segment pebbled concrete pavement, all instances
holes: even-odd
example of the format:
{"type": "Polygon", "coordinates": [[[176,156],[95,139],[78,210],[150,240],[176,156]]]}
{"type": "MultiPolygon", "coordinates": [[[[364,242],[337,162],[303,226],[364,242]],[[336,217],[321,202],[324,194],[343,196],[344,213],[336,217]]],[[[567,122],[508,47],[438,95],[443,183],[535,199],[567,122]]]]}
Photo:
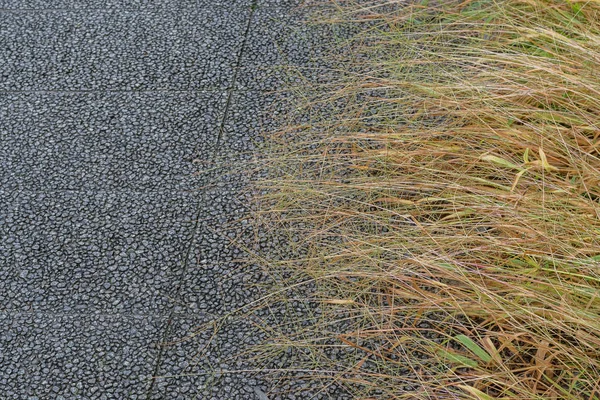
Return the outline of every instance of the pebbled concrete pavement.
{"type": "Polygon", "coordinates": [[[241,250],[232,245],[223,227],[247,213],[246,180],[234,168],[251,155],[260,131],[272,123],[272,92],[281,86],[280,64],[308,65],[321,38],[308,34],[290,0],[0,0],[0,399],[255,399],[274,398],[261,378],[245,371],[261,367],[231,358],[242,347],[261,340],[249,321],[238,320],[213,335],[195,329],[253,300],[260,294],[248,284],[266,279],[259,269],[242,269],[241,250]]]}

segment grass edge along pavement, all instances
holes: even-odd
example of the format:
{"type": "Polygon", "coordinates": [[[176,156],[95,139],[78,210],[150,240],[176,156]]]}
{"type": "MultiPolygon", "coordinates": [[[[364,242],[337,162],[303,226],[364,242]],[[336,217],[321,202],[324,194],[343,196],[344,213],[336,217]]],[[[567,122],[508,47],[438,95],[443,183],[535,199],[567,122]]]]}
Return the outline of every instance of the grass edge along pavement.
{"type": "Polygon", "coordinates": [[[554,0],[470,0],[465,1],[392,3],[387,1],[334,4],[320,16],[322,23],[359,28],[351,41],[352,56],[338,62],[334,82],[300,90],[303,108],[312,118],[270,135],[265,178],[255,183],[265,191],[256,218],[269,221],[268,229],[288,235],[293,257],[260,261],[270,270],[287,277],[267,300],[318,303],[319,312],[291,323],[263,327],[271,333],[271,341],[260,349],[262,357],[275,357],[292,350],[301,355],[293,367],[313,379],[344,385],[356,398],[600,399],[600,126],[600,1],[554,0]],[[352,356],[336,357],[331,355],[350,350],[352,356]]]}

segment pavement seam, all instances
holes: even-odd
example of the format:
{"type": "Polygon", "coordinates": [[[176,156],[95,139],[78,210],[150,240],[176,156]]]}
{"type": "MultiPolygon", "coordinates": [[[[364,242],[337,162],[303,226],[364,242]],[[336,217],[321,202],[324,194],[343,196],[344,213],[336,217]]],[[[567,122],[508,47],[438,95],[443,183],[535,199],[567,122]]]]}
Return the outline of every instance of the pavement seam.
{"type": "MultiPolygon", "coordinates": [[[[87,312],[78,311],[70,312],[51,312],[44,310],[5,310],[0,312],[0,316],[12,317],[22,315],[31,315],[52,317],[56,318],[61,317],[79,317],[83,316],[104,317],[113,317],[136,318],[159,319],[169,318],[172,314],[168,313],[163,314],[159,313],[124,313],[116,312],[112,313],[92,311],[92,312],[87,311],[87,312]]],[[[175,314],[179,317],[197,317],[199,313],[183,313],[179,312],[175,314]]]]}
{"type": "Polygon", "coordinates": [[[228,91],[228,95],[222,120],[220,126],[218,135],[212,159],[215,159],[217,151],[218,151],[223,137],[225,126],[232,101],[233,95],[236,90],[237,79],[241,68],[242,60],[245,48],[246,48],[250,32],[251,24],[253,17],[257,8],[257,0],[253,0],[250,14],[244,35],[244,39],[241,48],[234,70],[231,86],[228,91]]]}
{"type": "Polygon", "coordinates": [[[0,13],[17,13],[24,12],[22,13],[37,12],[87,12],[91,11],[112,12],[161,12],[165,11],[174,12],[183,12],[191,10],[200,11],[198,10],[215,9],[223,9],[228,10],[233,7],[229,5],[218,4],[214,5],[209,4],[205,5],[181,8],[141,7],[105,8],[100,7],[94,8],[95,7],[81,8],[41,8],[37,9],[33,8],[0,8],[0,13]]]}
{"type": "MultiPolygon", "coordinates": [[[[108,89],[102,90],[0,90],[0,95],[11,94],[109,94],[113,93],[140,94],[213,94],[232,91],[231,87],[225,87],[223,88],[191,89],[187,90],[112,90],[108,89]]],[[[244,88],[240,89],[235,89],[235,92],[239,93],[270,92],[270,90],[265,90],[249,88],[244,88]]],[[[237,73],[237,65],[235,68],[237,73]]]]}
{"type": "MultiPolygon", "coordinates": [[[[227,91],[227,98],[214,149],[210,157],[210,162],[215,162],[224,132],[226,122],[229,115],[229,111],[236,85],[237,78],[241,67],[242,60],[247,44],[254,15],[257,8],[257,4],[258,0],[253,0],[250,8],[250,12],[244,34],[244,38],[239,52],[230,87],[227,91]]],[[[159,349],[146,396],[146,400],[151,400],[162,362],[165,348],[164,343],[166,343],[171,332],[174,318],[180,314],[175,311],[175,305],[169,314],[159,345],[159,349]]],[[[189,267],[189,257],[197,240],[199,230],[203,224],[199,223],[202,211],[202,206],[207,198],[205,189],[201,194],[191,240],[187,250],[186,250],[179,282],[173,297],[176,301],[179,298],[186,273],[189,267]]]]}
{"type": "MultiPolygon", "coordinates": [[[[94,89],[86,90],[0,90],[0,94],[73,94],[85,94],[108,93],[142,93],[140,94],[150,93],[205,93],[209,94],[227,91],[230,88],[209,88],[205,89],[175,90],[112,90],[108,89],[102,90],[92,90],[94,89]]],[[[246,91],[252,91],[250,88],[246,91]]]]}
{"type": "MultiPolygon", "coordinates": [[[[218,4],[214,5],[207,5],[182,8],[139,7],[137,8],[133,7],[115,8],[44,8],[37,9],[31,8],[0,8],[0,13],[36,12],[58,12],[56,11],[67,12],[94,11],[118,12],[121,11],[173,11],[173,12],[178,11],[201,10],[214,8],[215,9],[229,9],[233,6],[229,5],[218,4]]],[[[281,5],[271,4],[265,4],[260,6],[262,8],[281,8],[281,5]]]]}

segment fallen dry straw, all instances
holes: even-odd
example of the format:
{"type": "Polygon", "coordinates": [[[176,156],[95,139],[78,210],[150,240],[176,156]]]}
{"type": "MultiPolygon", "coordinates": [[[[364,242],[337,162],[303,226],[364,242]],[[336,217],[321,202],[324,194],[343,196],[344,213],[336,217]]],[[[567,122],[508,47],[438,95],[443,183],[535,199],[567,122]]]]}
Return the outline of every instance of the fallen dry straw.
{"type": "Polygon", "coordinates": [[[340,62],[334,85],[316,87],[304,105],[313,115],[312,123],[294,127],[272,138],[272,144],[285,137],[285,146],[273,146],[273,161],[269,165],[270,178],[259,183],[270,190],[263,202],[277,229],[286,229],[304,255],[281,263],[270,262],[271,269],[282,266],[311,282],[312,301],[321,301],[322,314],[278,342],[279,346],[297,346],[310,353],[311,367],[321,380],[320,370],[340,371],[329,378],[345,385],[358,398],[497,398],[600,399],[600,4],[596,1],[527,0],[467,1],[409,4],[381,2],[358,6],[343,4],[327,15],[327,23],[360,27],[350,46],[353,54],[340,62]],[[339,348],[353,348],[352,357],[333,360],[329,352],[339,348]]]}

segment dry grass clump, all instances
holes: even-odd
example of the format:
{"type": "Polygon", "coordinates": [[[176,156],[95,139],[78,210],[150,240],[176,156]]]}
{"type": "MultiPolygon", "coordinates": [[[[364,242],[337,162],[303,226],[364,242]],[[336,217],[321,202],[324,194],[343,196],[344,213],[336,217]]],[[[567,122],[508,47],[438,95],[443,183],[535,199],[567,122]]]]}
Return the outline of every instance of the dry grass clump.
{"type": "Polygon", "coordinates": [[[267,211],[304,249],[304,256],[280,263],[307,278],[323,313],[277,342],[279,346],[300,346],[314,364],[309,366],[321,380],[325,375],[349,388],[357,398],[600,399],[600,2],[593,0],[470,0],[402,4],[381,1],[353,6],[345,2],[328,24],[369,24],[353,40],[354,62],[341,64],[332,90],[319,86],[306,106],[315,114],[314,122],[282,133],[286,143],[276,151],[270,172],[276,178],[259,182],[269,189],[267,211]],[[335,357],[331,351],[352,348],[352,357],[335,357]]]}

